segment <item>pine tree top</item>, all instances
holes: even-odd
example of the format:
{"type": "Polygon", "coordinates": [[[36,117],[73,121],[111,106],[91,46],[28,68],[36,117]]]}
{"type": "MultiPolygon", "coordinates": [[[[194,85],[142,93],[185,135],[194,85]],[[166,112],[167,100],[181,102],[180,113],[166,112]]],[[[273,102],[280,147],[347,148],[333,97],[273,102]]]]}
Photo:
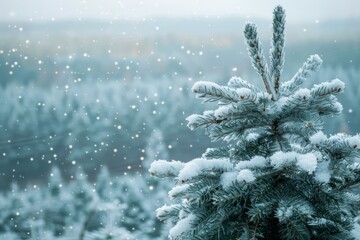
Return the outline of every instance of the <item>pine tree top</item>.
{"type": "Polygon", "coordinates": [[[246,22],[244,30],[245,42],[248,47],[248,53],[253,66],[261,78],[264,84],[264,92],[252,84],[238,77],[231,78],[226,87],[212,82],[201,81],[194,84],[192,91],[206,102],[218,102],[219,108],[212,111],[207,111],[200,115],[196,114],[187,118],[190,129],[205,128],[212,141],[223,140],[227,141],[248,142],[260,141],[266,139],[280,146],[272,146],[273,150],[279,149],[285,151],[291,150],[290,144],[294,142],[290,137],[296,137],[302,144],[306,143],[311,135],[322,129],[322,117],[327,115],[340,114],[343,106],[338,102],[336,95],[343,91],[345,84],[337,79],[314,86],[310,89],[300,88],[304,81],[317,71],[322,63],[319,55],[311,55],[293,77],[287,81],[280,81],[284,65],[285,27],[285,11],[281,6],[277,6],[274,10],[272,39],[270,53],[270,60],[268,65],[262,49],[262,45],[258,37],[256,24],[246,22]]]}

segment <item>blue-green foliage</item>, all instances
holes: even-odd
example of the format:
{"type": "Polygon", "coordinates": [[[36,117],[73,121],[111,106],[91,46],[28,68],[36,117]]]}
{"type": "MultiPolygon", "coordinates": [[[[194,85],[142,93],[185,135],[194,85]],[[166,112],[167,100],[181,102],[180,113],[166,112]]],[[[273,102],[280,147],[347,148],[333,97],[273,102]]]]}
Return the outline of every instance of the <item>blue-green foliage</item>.
{"type": "Polygon", "coordinates": [[[342,134],[326,136],[322,131],[324,117],[342,113],[342,106],[337,99],[337,94],[341,93],[346,85],[338,79],[301,89],[300,85],[323,63],[318,55],[310,56],[293,78],[286,82],[280,82],[284,59],[284,35],[285,11],[279,6],[274,11],[273,38],[269,70],[257,35],[256,25],[249,23],[245,25],[245,36],[252,64],[263,80],[266,92],[239,78],[232,78],[226,87],[210,82],[196,82],[192,89],[204,102],[215,101],[219,103],[219,109],[204,112],[202,115],[193,114],[187,119],[190,129],[204,128],[212,141],[226,141],[226,146],[209,149],[202,156],[187,163],[177,162],[154,161],[150,169],[151,174],[161,177],[175,178],[178,183],[168,194],[175,202],[157,209],[157,217],[162,220],[173,219],[176,223],[169,233],[170,239],[324,239],[352,239],[353,224],[360,207],[360,195],[351,192],[351,188],[360,182],[360,135],[353,136],[342,134]]]}
{"type": "Polygon", "coordinates": [[[279,6],[274,9],[273,28],[272,43],[271,41],[272,46],[270,50],[270,75],[274,84],[275,91],[278,91],[280,80],[281,73],[284,65],[284,58],[285,54],[284,50],[285,40],[285,10],[279,6]]]}

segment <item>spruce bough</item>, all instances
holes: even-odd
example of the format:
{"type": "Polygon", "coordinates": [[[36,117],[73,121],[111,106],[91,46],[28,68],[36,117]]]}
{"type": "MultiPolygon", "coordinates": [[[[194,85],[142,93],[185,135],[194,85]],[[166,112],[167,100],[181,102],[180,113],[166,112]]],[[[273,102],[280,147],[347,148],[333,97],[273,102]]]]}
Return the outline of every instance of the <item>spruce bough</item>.
{"type": "Polygon", "coordinates": [[[360,206],[360,195],[353,193],[351,188],[360,182],[360,135],[350,136],[343,133],[327,136],[322,132],[323,117],[341,113],[342,107],[335,96],[344,90],[344,83],[337,79],[314,86],[310,89],[300,88],[301,84],[320,67],[322,61],[318,55],[311,55],[291,80],[281,83],[281,74],[284,64],[284,39],[285,11],[279,5],[274,11],[272,40],[270,54],[270,64],[268,65],[261,46],[255,25],[251,23],[246,24],[244,32],[249,55],[253,66],[263,80],[265,92],[238,77],[231,78],[226,87],[210,82],[196,82],[191,90],[206,102],[218,102],[219,107],[215,110],[206,111],[201,115],[192,115],[187,118],[190,129],[204,128],[212,141],[225,141],[227,146],[209,149],[199,158],[186,162],[158,160],[152,163],[150,171],[154,176],[176,178],[177,185],[169,192],[169,197],[174,200],[174,204],[161,207],[157,211],[157,217],[161,220],[173,220],[175,224],[168,234],[170,239],[310,239],[352,239],[351,230],[360,206]]]}

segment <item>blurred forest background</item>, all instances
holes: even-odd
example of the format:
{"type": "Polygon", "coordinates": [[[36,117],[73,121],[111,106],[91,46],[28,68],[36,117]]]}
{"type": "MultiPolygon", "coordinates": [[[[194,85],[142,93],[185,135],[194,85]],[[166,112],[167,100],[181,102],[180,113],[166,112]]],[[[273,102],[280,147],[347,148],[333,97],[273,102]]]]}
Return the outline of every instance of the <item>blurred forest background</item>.
{"type": "MultiPolygon", "coordinates": [[[[164,225],[155,220],[155,209],[163,204],[168,187],[160,184],[149,176],[147,170],[151,161],[162,158],[186,161],[200,156],[207,147],[213,146],[203,132],[192,132],[187,128],[185,119],[188,115],[206,110],[190,91],[192,84],[200,80],[213,81],[224,84],[233,76],[239,76],[262,87],[258,77],[250,64],[244,44],[242,30],[247,18],[229,17],[223,18],[152,18],[144,20],[108,21],[101,20],[57,21],[0,21],[0,150],[0,183],[1,199],[0,214],[0,235],[8,239],[49,239],[57,237],[65,239],[104,239],[106,234],[113,236],[128,236],[121,239],[163,239],[167,234],[164,225]]],[[[318,53],[324,62],[321,70],[313,76],[307,85],[339,78],[346,83],[345,93],[340,96],[344,115],[328,118],[324,131],[328,133],[344,132],[352,134],[360,132],[360,19],[327,20],[287,24],[287,35],[284,80],[290,79],[310,54],[318,53]]],[[[266,19],[250,19],[258,24],[265,52],[269,48],[270,32],[270,22],[266,19]]]]}

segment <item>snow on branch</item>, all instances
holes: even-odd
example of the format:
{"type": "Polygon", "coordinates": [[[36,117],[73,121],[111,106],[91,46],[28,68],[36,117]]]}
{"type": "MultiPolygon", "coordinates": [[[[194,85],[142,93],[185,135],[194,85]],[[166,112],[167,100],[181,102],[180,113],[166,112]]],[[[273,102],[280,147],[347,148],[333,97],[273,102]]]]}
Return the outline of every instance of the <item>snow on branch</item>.
{"type": "Polygon", "coordinates": [[[227,120],[232,118],[236,118],[243,117],[248,114],[252,112],[252,115],[256,115],[260,116],[262,114],[259,112],[255,112],[258,110],[258,106],[259,104],[252,100],[248,101],[249,100],[245,100],[237,104],[233,104],[222,106],[221,106],[217,109],[214,111],[214,115],[217,120],[227,120]]]}
{"type": "Polygon", "coordinates": [[[177,216],[179,212],[181,205],[179,204],[174,204],[172,205],[165,205],[157,209],[156,210],[156,217],[161,221],[167,220],[168,219],[174,216],[177,216]]]}
{"type": "Polygon", "coordinates": [[[240,172],[234,171],[230,172],[226,172],[222,173],[222,174],[220,178],[220,183],[224,189],[228,189],[236,180],[239,173],[240,172]]]}
{"type": "Polygon", "coordinates": [[[234,171],[226,172],[222,173],[220,179],[220,183],[223,188],[223,189],[227,190],[233,183],[237,182],[246,183],[250,183],[256,180],[256,178],[253,172],[249,169],[242,169],[239,171],[234,171]]]}
{"type": "Polygon", "coordinates": [[[270,157],[270,161],[271,165],[273,165],[275,169],[280,169],[295,162],[296,160],[297,153],[292,151],[293,152],[285,152],[279,151],[275,153],[270,157]]]}
{"type": "Polygon", "coordinates": [[[298,90],[293,94],[294,99],[295,98],[301,99],[305,100],[310,98],[310,90],[305,88],[303,88],[298,90]]]}
{"type": "Polygon", "coordinates": [[[352,136],[347,138],[347,141],[350,147],[354,149],[360,150],[360,135],[358,134],[359,135],[352,136]]]}
{"type": "Polygon", "coordinates": [[[226,116],[234,114],[239,111],[237,106],[231,105],[227,105],[225,106],[221,106],[217,109],[214,111],[214,115],[216,118],[217,119],[226,119],[226,116]]]}
{"type": "Polygon", "coordinates": [[[329,161],[322,161],[321,163],[320,161],[316,169],[315,175],[315,179],[319,182],[325,183],[329,183],[329,181],[331,177],[332,171],[329,167],[330,163],[329,161]]]}
{"type": "Polygon", "coordinates": [[[221,105],[219,108],[214,111],[204,111],[203,115],[195,114],[191,115],[186,119],[188,122],[187,126],[192,130],[194,130],[200,127],[208,127],[214,124],[218,125],[219,124],[225,121],[230,121],[236,119],[243,118],[246,116],[251,115],[255,118],[262,117],[263,112],[259,112],[258,109],[262,107],[265,104],[259,102],[259,96],[262,97],[261,95],[255,93],[249,89],[245,88],[240,88],[235,90],[239,97],[239,101],[237,103],[233,103],[225,105],[221,105]]]}
{"type": "Polygon", "coordinates": [[[271,47],[270,52],[270,74],[273,80],[274,84],[275,91],[277,94],[279,88],[281,73],[283,69],[285,53],[284,49],[285,43],[285,10],[281,6],[277,6],[274,10],[273,15],[273,31],[271,47]]]}
{"type": "Polygon", "coordinates": [[[320,67],[322,63],[322,61],[320,57],[316,54],[315,55],[311,55],[302,66],[291,80],[286,82],[281,85],[280,93],[283,95],[288,96],[298,89],[301,84],[308,78],[310,77],[312,73],[317,71],[320,67]]]}
{"type": "Polygon", "coordinates": [[[360,134],[359,134],[352,136],[343,133],[339,133],[334,135],[330,135],[328,138],[323,132],[320,131],[310,137],[310,142],[318,147],[318,148],[322,149],[326,149],[326,151],[333,153],[338,155],[342,153],[346,156],[350,157],[352,162],[355,158],[360,158],[360,134]]]}
{"type": "Polygon", "coordinates": [[[299,110],[295,107],[299,107],[303,109],[307,107],[309,103],[310,94],[310,90],[308,89],[299,89],[299,90],[295,92],[295,93],[288,97],[282,97],[277,101],[276,101],[274,105],[276,107],[274,108],[277,112],[282,114],[283,115],[286,113],[292,112],[295,110],[299,110]]]}
{"type": "Polygon", "coordinates": [[[237,102],[245,98],[251,93],[250,89],[243,88],[239,89],[235,89],[225,86],[221,86],[215,83],[211,82],[203,81],[199,81],[194,84],[192,88],[192,91],[197,94],[198,99],[199,98],[205,98],[204,102],[209,102],[220,101],[224,104],[232,103],[233,102],[237,102]]]}
{"type": "Polygon", "coordinates": [[[254,92],[261,92],[261,90],[252,84],[247,81],[242,79],[239,77],[232,77],[228,82],[228,87],[235,88],[246,88],[252,90],[254,92]]]}
{"type": "MultiPolygon", "coordinates": [[[[265,114],[264,111],[264,106],[266,105],[265,101],[266,101],[262,93],[253,94],[255,92],[249,92],[249,89],[245,88],[237,89],[241,99],[239,102],[221,106],[214,111],[214,115],[217,120],[225,120],[243,118],[246,116],[249,117],[261,117],[265,114]]],[[[270,96],[265,93],[267,96],[270,96]]]]}
{"type": "Polygon", "coordinates": [[[257,178],[254,175],[254,174],[251,170],[247,169],[242,169],[244,170],[240,170],[239,174],[237,176],[236,180],[239,182],[244,182],[248,183],[252,182],[257,178]]]}
{"type": "Polygon", "coordinates": [[[178,161],[174,161],[157,160],[152,163],[150,168],[149,171],[151,174],[152,175],[159,177],[176,177],[179,173],[181,169],[185,166],[185,163],[178,161]]]}
{"type": "Polygon", "coordinates": [[[239,170],[240,170],[248,168],[251,169],[257,168],[261,168],[265,167],[268,163],[268,161],[262,156],[256,156],[254,157],[248,161],[241,161],[234,167],[239,170]]]}
{"type": "Polygon", "coordinates": [[[299,154],[297,158],[297,161],[296,165],[303,170],[309,172],[307,173],[311,174],[316,170],[317,164],[317,157],[312,153],[308,153],[306,154],[299,154]]]}
{"type": "Polygon", "coordinates": [[[310,93],[313,97],[314,98],[332,94],[335,95],[341,92],[342,92],[345,87],[345,83],[338,79],[335,79],[329,82],[324,82],[320,84],[316,85],[311,89],[311,93],[310,93]]]}
{"type": "Polygon", "coordinates": [[[252,64],[254,68],[262,78],[266,91],[267,92],[272,95],[275,100],[276,100],[277,96],[276,98],[274,87],[273,87],[271,82],[268,68],[259,38],[257,32],[257,28],[255,24],[251,23],[247,23],[245,26],[244,33],[246,41],[248,48],[248,54],[251,60],[252,64]]]}
{"type": "Polygon", "coordinates": [[[198,114],[193,114],[186,118],[186,119],[188,122],[187,126],[192,130],[194,130],[200,127],[205,127],[211,125],[212,123],[216,123],[218,122],[215,116],[214,115],[214,111],[205,111],[202,116],[198,114]]]}
{"type": "Polygon", "coordinates": [[[309,138],[310,142],[313,144],[320,144],[326,141],[327,140],[327,136],[321,131],[320,131],[316,133],[309,138]]]}
{"type": "Polygon", "coordinates": [[[327,98],[321,99],[323,100],[317,103],[317,110],[320,116],[321,115],[326,115],[341,114],[343,107],[341,103],[339,103],[336,97],[331,95],[327,98]]]}
{"type": "Polygon", "coordinates": [[[320,115],[339,114],[341,113],[343,109],[342,105],[338,101],[335,95],[343,91],[345,84],[341,81],[339,79],[335,79],[330,82],[325,82],[314,86],[310,91],[310,104],[312,108],[317,110],[320,115]]]}
{"type": "Polygon", "coordinates": [[[215,171],[219,170],[221,171],[225,171],[229,170],[233,168],[233,164],[229,162],[229,160],[225,158],[221,159],[209,159],[197,158],[185,164],[185,166],[181,170],[178,176],[178,179],[183,182],[185,182],[195,177],[196,177],[206,171],[215,171]]]}
{"type": "Polygon", "coordinates": [[[178,221],[174,227],[170,229],[169,235],[171,238],[172,239],[177,239],[184,233],[191,230],[193,223],[196,219],[196,216],[193,214],[189,214],[188,216],[178,221]]]}
{"type": "Polygon", "coordinates": [[[189,184],[181,184],[183,185],[178,185],[174,187],[170,190],[168,194],[170,198],[171,199],[172,199],[176,198],[181,197],[185,194],[186,194],[186,192],[190,186],[189,184]]]}
{"type": "Polygon", "coordinates": [[[270,157],[271,166],[272,165],[273,165],[275,169],[281,169],[288,166],[295,164],[301,169],[309,173],[310,174],[314,172],[317,166],[317,157],[312,153],[301,154],[293,151],[289,152],[285,152],[279,151],[275,153],[270,157]]]}

